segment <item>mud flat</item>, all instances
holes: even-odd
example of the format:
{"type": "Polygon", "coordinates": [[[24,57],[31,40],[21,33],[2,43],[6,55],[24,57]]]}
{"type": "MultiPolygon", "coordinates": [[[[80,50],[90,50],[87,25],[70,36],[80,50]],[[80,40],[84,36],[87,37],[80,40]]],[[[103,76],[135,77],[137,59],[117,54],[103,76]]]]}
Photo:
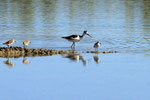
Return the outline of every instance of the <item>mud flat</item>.
{"type": "MultiPolygon", "coordinates": [[[[28,56],[32,57],[37,56],[48,56],[60,54],[62,54],[60,55],[74,53],[77,51],[73,50],[58,50],[44,49],[39,49],[29,48],[15,47],[8,47],[10,48],[6,47],[0,47],[0,57],[5,57],[3,58],[7,57],[12,58],[23,57],[28,56]]],[[[103,52],[97,51],[88,51],[85,53],[116,53],[116,51],[103,52]]]]}

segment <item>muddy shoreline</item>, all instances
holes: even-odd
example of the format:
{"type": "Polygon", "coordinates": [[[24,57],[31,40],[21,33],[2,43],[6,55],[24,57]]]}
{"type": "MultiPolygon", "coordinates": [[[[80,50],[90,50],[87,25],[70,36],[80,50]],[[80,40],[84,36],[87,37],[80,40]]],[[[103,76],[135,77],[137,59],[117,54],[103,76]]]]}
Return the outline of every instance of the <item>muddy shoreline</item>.
{"type": "MultiPolygon", "coordinates": [[[[43,56],[50,56],[60,54],[62,54],[60,55],[74,53],[77,51],[73,50],[59,50],[43,49],[44,48],[38,49],[30,48],[14,47],[0,47],[0,57],[7,58],[5,57],[9,58],[7,57],[11,58],[26,57],[30,56],[28,57],[43,56]]],[[[83,53],[116,53],[116,51],[109,51],[107,52],[103,51],[105,52],[95,51],[87,51],[83,53]]]]}

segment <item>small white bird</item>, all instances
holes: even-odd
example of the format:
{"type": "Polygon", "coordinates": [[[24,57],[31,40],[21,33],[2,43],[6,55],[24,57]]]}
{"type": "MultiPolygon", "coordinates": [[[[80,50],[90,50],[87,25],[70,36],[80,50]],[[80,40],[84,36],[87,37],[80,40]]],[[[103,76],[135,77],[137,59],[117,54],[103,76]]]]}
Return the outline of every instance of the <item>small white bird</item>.
{"type": "Polygon", "coordinates": [[[24,48],[30,44],[31,43],[30,40],[26,40],[23,42],[24,48]]]}
{"type": "Polygon", "coordinates": [[[94,45],[95,50],[98,50],[98,48],[101,44],[99,40],[98,43],[97,41],[94,45]]]}

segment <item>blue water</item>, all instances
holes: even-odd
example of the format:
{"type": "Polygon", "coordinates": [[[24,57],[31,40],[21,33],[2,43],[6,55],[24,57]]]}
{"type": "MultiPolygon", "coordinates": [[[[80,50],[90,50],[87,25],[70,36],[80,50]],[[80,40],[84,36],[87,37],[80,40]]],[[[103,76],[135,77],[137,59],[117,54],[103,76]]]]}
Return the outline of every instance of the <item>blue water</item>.
{"type": "Polygon", "coordinates": [[[75,100],[79,99],[80,100],[91,100],[93,99],[98,100],[102,99],[103,100],[111,100],[109,99],[117,100],[121,100],[119,99],[126,100],[149,100],[150,84],[149,73],[150,69],[148,65],[150,64],[148,56],[142,56],[138,54],[134,55],[126,54],[102,54],[98,55],[100,63],[98,64],[94,61],[93,56],[97,56],[97,55],[87,54],[83,54],[84,58],[87,62],[83,67],[83,61],[73,61],[67,58],[60,56],[44,57],[26,58],[30,61],[30,65],[26,65],[22,63],[23,58],[15,59],[10,59],[16,65],[13,67],[9,67],[2,63],[8,59],[0,59],[0,89],[1,87],[0,94],[0,100],[16,100],[20,99],[25,100],[47,100],[51,99],[56,100],[71,100],[69,99],[75,100]]]}
{"type": "Polygon", "coordinates": [[[150,84],[149,74],[150,68],[149,69],[150,49],[150,0],[71,0],[0,0],[0,46],[5,46],[1,44],[13,37],[16,41],[12,46],[23,46],[22,43],[25,40],[31,40],[31,43],[28,48],[40,48],[62,50],[70,50],[71,43],[61,38],[62,36],[66,36],[74,34],[82,34],[86,29],[93,38],[86,36],[78,43],[76,43],[76,51],[79,52],[75,54],[48,56],[44,57],[8,58],[0,58],[0,100],[77,100],[149,100],[150,84]],[[94,50],[93,45],[98,39],[102,44],[99,49],[101,51],[107,51],[112,50],[117,51],[117,53],[109,54],[98,54],[84,53],[82,52],[94,50]]]}
{"type": "Polygon", "coordinates": [[[93,49],[93,44],[98,40],[102,42],[102,47],[101,45],[102,50],[115,50],[120,52],[145,53],[149,54],[150,46],[150,20],[149,22],[150,16],[149,8],[150,2],[147,0],[127,0],[129,1],[123,0],[111,0],[107,1],[103,0],[92,0],[94,1],[84,0],[85,1],[79,0],[76,1],[72,0],[58,0],[54,1],[48,0],[40,0],[36,1],[24,0],[20,1],[16,0],[12,1],[8,0],[4,1],[2,0],[0,4],[0,14],[1,12],[0,19],[0,38],[2,43],[12,38],[16,39],[14,46],[22,46],[22,42],[27,39],[31,40],[32,44],[31,43],[30,47],[39,48],[54,48],[54,49],[66,47],[70,47],[71,43],[60,38],[63,36],[67,36],[73,34],[82,34],[84,30],[88,30],[89,34],[95,38],[91,38],[87,36],[81,41],[76,45],[78,50],[89,50],[93,49]]]}

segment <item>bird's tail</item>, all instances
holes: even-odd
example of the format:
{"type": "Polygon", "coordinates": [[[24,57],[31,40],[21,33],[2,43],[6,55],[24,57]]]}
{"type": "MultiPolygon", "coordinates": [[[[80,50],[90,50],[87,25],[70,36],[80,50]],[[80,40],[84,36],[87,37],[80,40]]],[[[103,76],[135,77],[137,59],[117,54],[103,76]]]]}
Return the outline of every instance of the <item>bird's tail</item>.
{"type": "Polygon", "coordinates": [[[65,39],[67,38],[65,37],[60,37],[65,39]]]}

